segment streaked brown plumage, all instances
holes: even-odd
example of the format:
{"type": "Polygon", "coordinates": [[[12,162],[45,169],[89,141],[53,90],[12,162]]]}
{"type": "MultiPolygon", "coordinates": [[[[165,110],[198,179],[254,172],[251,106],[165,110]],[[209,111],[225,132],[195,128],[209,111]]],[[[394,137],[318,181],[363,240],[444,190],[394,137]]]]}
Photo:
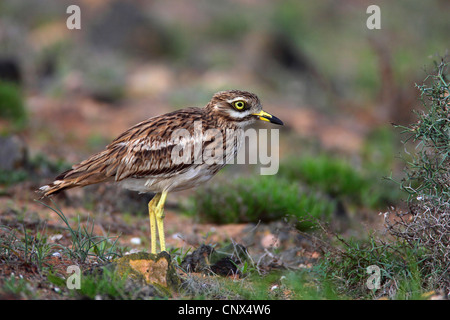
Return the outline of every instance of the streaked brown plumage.
{"type": "MultiPolygon", "coordinates": [[[[243,129],[258,119],[278,124],[282,124],[281,120],[263,111],[261,104],[257,96],[249,92],[237,90],[217,92],[205,108],[187,108],[151,118],[135,125],[123,133],[102,151],[75,165],[69,170],[61,174],[51,183],[39,189],[43,197],[50,196],[66,189],[85,186],[102,182],[112,181],[122,184],[123,187],[141,192],[157,192],[156,196],[149,211],[158,207],[162,227],[163,209],[166,194],[171,191],[176,191],[190,188],[208,180],[222,168],[239,150],[242,140],[239,129],[243,129]],[[181,143],[186,150],[195,150],[198,145],[202,151],[219,146],[223,147],[223,161],[219,163],[213,163],[197,162],[193,151],[182,163],[173,157],[175,148],[180,148],[181,143]],[[232,148],[225,149],[227,135],[230,131],[236,133],[232,138],[232,148]],[[223,140],[218,141],[207,134],[210,131],[222,133],[223,140]],[[182,138],[173,134],[182,128],[187,138],[182,138]],[[198,136],[198,124],[200,124],[202,134],[198,136]]],[[[152,231],[152,253],[156,250],[152,231]]],[[[164,242],[162,234],[160,229],[160,242],[164,242]]],[[[161,249],[165,251],[165,245],[161,243],[161,249]]],[[[153,219],[150,213],[151,225],[153,219]]],[[[158,223],[158,213],[155,217],[158,223]]]]}

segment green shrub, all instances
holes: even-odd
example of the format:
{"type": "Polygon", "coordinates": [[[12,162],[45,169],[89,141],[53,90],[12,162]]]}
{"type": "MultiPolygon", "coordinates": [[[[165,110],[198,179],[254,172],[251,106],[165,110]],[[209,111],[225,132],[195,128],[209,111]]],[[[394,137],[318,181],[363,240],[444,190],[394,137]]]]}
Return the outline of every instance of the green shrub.
{"type": "MultiPolygon", "coordinates": [[[[336,204],[328,199],[310,191],[305,192],[301,191],[298,183],[288,181],[277,176],[253,176],[248,178],[238,178],[234,180],[208,186],[197,190],[186,208],[187,213],[191,215],[198,215],[201,219],[218,223],[230,223],[268,221],[276,220],[288,216],[292,216],[302,220],[309,216],[317,218],[328,217],[333,211],[336,204]]],[[[300,221],[300,228],[307,228],[311,226],[310,222],[300,221]]]]}
{"type": "Polygon", "coordinates": [[[319,278],[326,283],[332,284],[338,291],[359,299],[387,297],[393,299],[420,299],[427,289],[422,287],[423,279],[418,267],[421,254],[421,248],[409,248],[400,243],[387,243],[377,239],[371,234],[368,239],[358,240],[353,239],[345,240],[336,234],[336,237],[342,245],[341,247],[335,245],[329,248],[315,269],[319,278]],[[367,284],[373,274],[368,272],[367,267],[379,267],[379,287],[370,289],[367,284]]]}
{"type": "Polygon", "coordinates": [[[350,164],[341,159],[331,157],[324,154],[317,156],[312,156],[292,157],[280,164],[279,175],[287,178],[292,181],[299,180],[310,186],[322,191],[334,197],[343,196],[355,197],[359,195],[361,189],[366,187],[366,181],[350,164]]]}
{"type": "Polygon", "coordinates": [[[0,169],[0,186],[4,185],[5,186],[7,187],[16,183],[24,181],[29,177],[28,173],[25,170],[21,169],[10,171],[12,170],[4,170],[0,169]]]}
{"type": "Polygon", "coordinates": [[[408,126],[396,126],[403,129],[402,133],[407,135],[405,149],[415,150],[415,152],[407,155],[410,160],[406,160],[405,177],[402,181],[398,182],[401,189],[408,193],[408,212],[395,211],[387,213],[385,219],[389,232],[398,240],[410,247],[420,246],[423,250],[421,268],[426,270],[428,281],[433,287],[442,289],[447,293],[450,288],[450,175],[450,123],[449,119],[450,99],[450,82],[448,74],[448,63],[443,60],[436,65],[435,72],[427,76],[422,85],[416,85],[420,92],[424,111],[416,112],[418,121],[408,126]]]}
{"type": "Polygon", "coordinates": [[[20,128],[24,126],[27,118],[27,113],[25,108],[21,90],[16,84],[4,81],[0,81],[0,118],[4,118],[10,121],[15,126],[20,128]]]}
{"type": "Polygon", "coordinates": [[[390,184],[386,182],[378,171],[366,171],[361,169],[357,169],[344,159],[331,156],[327,154],[321,154],[317,156],[307,155],[300,157],[289,157],[282,162],[279,169],[278,176],[283,177],[291,181],[297,181],[305,184],[311,189],[329,195],[331,198],[346,202],[347,204],[357,206],[365,206],[371,208],[377,208],[383,205],[391,204],[398,198],[399,192],[390,184]]]}

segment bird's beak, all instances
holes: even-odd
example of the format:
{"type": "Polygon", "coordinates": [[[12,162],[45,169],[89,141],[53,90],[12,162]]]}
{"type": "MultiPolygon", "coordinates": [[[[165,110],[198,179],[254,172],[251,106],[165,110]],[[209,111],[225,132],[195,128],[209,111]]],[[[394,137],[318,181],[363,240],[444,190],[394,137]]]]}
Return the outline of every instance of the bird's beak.
{"type": "Polygon", "coordinates": [[[252,115],[254,115],[258,117],[261,120],[269,122],[280,125],[283,125],[283,122],[278,118],[262,110],[258,113],[252,115]]]}

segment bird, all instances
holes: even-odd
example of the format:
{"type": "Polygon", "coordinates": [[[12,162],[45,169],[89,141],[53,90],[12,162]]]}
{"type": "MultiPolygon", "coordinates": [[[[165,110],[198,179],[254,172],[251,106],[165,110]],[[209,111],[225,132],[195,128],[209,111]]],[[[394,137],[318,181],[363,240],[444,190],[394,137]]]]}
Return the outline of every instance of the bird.
{"type": "Polygon", "coordinates": [[[156,232],[158,229],[160,252],[166,251],[164,228],[164,206],[168,193],[192,188],[211,179],[214,175],[235,157],[242,145],[244,138],[243,130],[253,123],[259,120],[279,125],[284,125],[279,118],[263,110],[260,99],[253,93],[240,90],[228,90],[215,93],[204,108],[191,107],[152,117],[133,126],[121,134],[101,151],[74,165],[68,170],[60,174],[50,183],[37,189],[41,199],[52,196],[64,190],[106,182],[116,183],[127,189],[143,193],[152,193],[156,195],[147,203],[150,223],[151,253],[157,254],[156,232]]]}

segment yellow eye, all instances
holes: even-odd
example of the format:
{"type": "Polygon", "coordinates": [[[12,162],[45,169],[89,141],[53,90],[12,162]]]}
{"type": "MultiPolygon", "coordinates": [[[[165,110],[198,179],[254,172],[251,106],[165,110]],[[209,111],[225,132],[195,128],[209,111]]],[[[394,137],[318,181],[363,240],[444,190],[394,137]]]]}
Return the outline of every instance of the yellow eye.
{"type": "Polygon", "coordinates": [[[243,110],[246,104],[245,102],[240,100],[241,101],[237,101],[233,103],[233,106],[238,110],[243,110]]]}

